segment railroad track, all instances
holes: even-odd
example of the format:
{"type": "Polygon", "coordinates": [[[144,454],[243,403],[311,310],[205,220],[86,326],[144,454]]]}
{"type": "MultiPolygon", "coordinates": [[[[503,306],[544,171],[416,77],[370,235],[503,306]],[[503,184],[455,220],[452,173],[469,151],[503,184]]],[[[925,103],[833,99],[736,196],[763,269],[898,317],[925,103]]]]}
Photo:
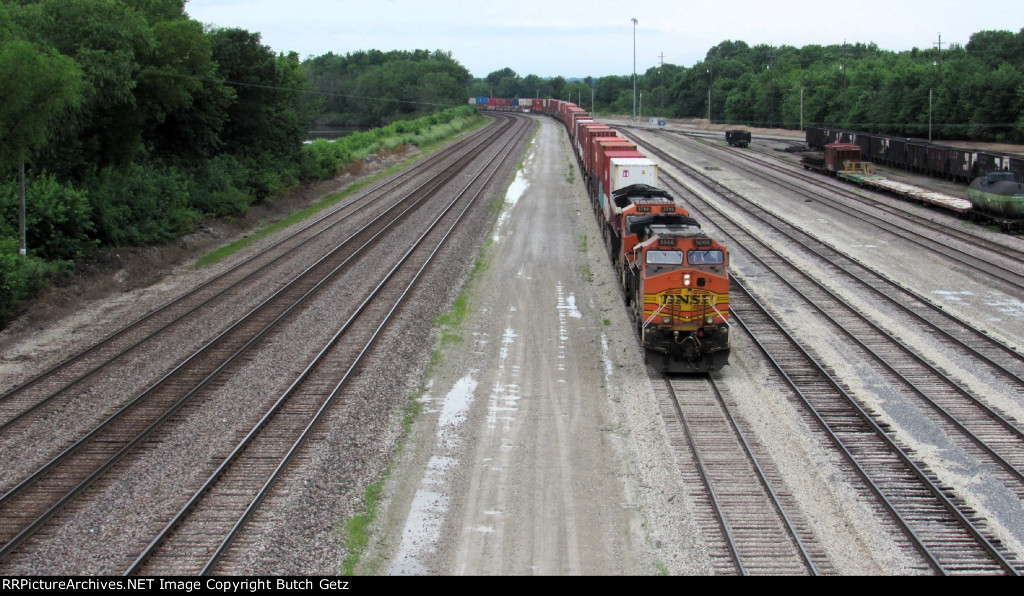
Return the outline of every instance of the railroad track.
{"type": "Polygon", "coordinates": [[[695,487],[691,498],[705,506],[698,513],[709,547],[717,547],[718,553],[711,552],[715,574],[758,575],[815,575],[833,572],[806,521],[801,519],[789,496],[780,492],[781,481],[768,463],[763,464],[755,454],[756,445],[752,445],[740,428],[712,374],[706,377],[665,377],[652,381],[657,399],[663,410],[671,410],[680,427],[669,425],[671,440],[690,470],[685,475],[693,480],[689,485],[695,487]]]}
{"type": "MultiPolygon", "coordinates": [[[[210,549],[209,515],[219,520],[234,516],[238,527],[249,513],[237,514],[235,507],[245,501],[250,513],[287,464],[316,423],[371,348],[372,343],[430,263],[464,215],[528,129],[525,120],[502,118],[504,125],[492,128],[484,145],[474,141],[456,160],[436,160],[432,180],[415,188],[344,241],[211,342],[80,441],[0,497],[0,558],[24,553],[34,535],[67,507],[71,515],[96,486],[116,479],[128,457],[150,445],[173,441],[177,421],[202,408],[207,395],[217,389],[222,377],[241,374],[251,348],[271,341],[277,327],[315,298],[318,290],[352,269],[369,282],[366,297],[343,306],[349,318],[304,370],[290,372],[296,380],[284,395],[260,406],[262,414],[248,432],[232,430],[228,433],[246,436],[189,502],[176,516],[163,513],[170,504],[162,503],[142,525],[164,527],[163,533],[150,542],[153,550],[137,556],[132,570],[159,569],[160,562],[177,561],[181,566],[164,568],[169,573],[197,572],[195,551],[210,549]],[[381,242],[392,243],[413,242],[403,258],[389,265],[374,255],[381,242]],[[198,521],[207,540],[186,554],[182,544],[199,544],[196,537],[175,543],[175,537],[188,535],[187,524],[198,521]],[[409,240],[413,221],[434,221],[427,229],[416,232],[417,241],[409,240]],[[462,191],[452,198],[452,183],[461,184],[462,191]],[[381,265],[365,276],[367,262],[381,265]],[[467,167],[476,173],[467,177],[467,167]]],[[[227,546],[236,529],[219,536],[227,546]]],[[[203,462],[199,468],[209,472],[211,462],[203,462]]]]}
{"type": "Polygon", "coordinates": [[[854,191],[850,184],[834,181],[820,174],[809,174],[797,168],[783,166],[773,159],[765,158],[753,152],[743,152],[742,157],[735,152],[702,140],[701,149],[713,151],[716,157],[738,170],[746,172],[758,178],[767,179],[783,188],[851,217],[859,219],[902,238],[915,245],[973,269],[984,272],[995,282],[1007,284],[1011,294],[1020,295],[1024,289],[1024,272],[1019,265],[1024,259],[1024,252],[999,242],[933,220],[873,198],[869,194],[854,191]],[[881,217],[871,212],[882,212],[881,217]],[[795,177],[800,183],[792,182],[795,177]]]}
{"type": "MultiPolygon", "coordinates": [[[[744,197],[704,177],[708,183],[718,187],[715,192],[720,192],[748,213],[762,221],[772,230],[794,240],[806,251],[836,268],[849,283],[872,295],[872,299],[885,304],[888,311],[898,313],[903,326],[909,321],[920,326],[921,332],[961,351],[956,357],[959,359],[966,356],[979,362],[979,368],[990,370],[1019,391],[1024,391],[1024,357],[1016,350],[950,315],[925,297],[910,290],[897,281],[863,265],[843,252],[821,241],[744,197]]],[[[1024,253],[1016,253],[1023,259],[1024,253]]],[[[1015,252],[1003,247],[1007,252],[1015,252]]]]}
{"type": "MultiPolygon", "coordinates": [[[[851,345],[860,347],[891,375],[885,386],[901,387],[930,405],[933,411],[945,419],[1002,467],[1019,497],[1024,498],[1024,433],[1021,423],[974,394],[984,388],[975,383],[969,384],[946,373],[905,342],[863,315],[836,292],[805,273],[792,260],[753,235],[732,227],[729,233],[737,245],[750,249],[747,260],[760,262],[799,295],[811,297],[810,307],[832,321],[838,332],[846,335],[851,345]],[[857,332],[847,331],[856,326],[857,332]]],[[[998,383],[1024,394],[1024,357],[1011,348],[972,328],[894,282],[816,240],[745,198],[705,178],[704,184],[714,184],[716,192],[724,193],[732,205],[763,222],[772,230],[789,239],[815,257],[829,264],[832,280],[844,282],[872,295],[872,300],[901,321],[901,328],[913,323],[915,333],[941,345],[952,354],[951,359],[960,362],[977,362],[967,368],[986,371],[998,383]]],[[[715,208],[706,202],[701,211],[715,208]]],[[[722,221],[726,215],[717,210],[722,221]]],[[[691,176],[700,175],[691,169],[691,176]]]]}
{"type": "Polygon", "coordinates": [[[76,354],[0,395],[0,433],[15,432],[19,423],[38,424],[40,416],[49,416],[63,407],[59,400],[75,400],[91,388],[83,386],[87,381],[117,367],[130,367],[141,351],[158,340],[160,335],[186,324],[203,309],[209,309],[223,303],[243,303],[262,282],[260,277],[275,268],[295,268],[294,258],[298,251],[316,242],[329,246],[338,241],[331,237],[343,226],[350,223],[372,206],[375,214],[380,208],[376,203],[394,196],[409,196],[401,192],[413,185],[424,170],[442,166],[451,167],[470,158],[480,146],[499,131],[484,129],[463,142],[458,153],[443,152],[433,155],[418,168],[413,168],[375,185],[179,297],[165,304],[76,354]]]}
{"type": "Polygon", "coordinates": [[[527,130],[524,126],[487,164],[488,172],[481,183],[475,179],[451,200],[446,208],[363,302],[352,316],[274,406],[130,566],[127,572],[151,575],[205,574],[213,571],[255,506],[259,504],[317,424],[332,401],[342,395],[347,383],[383,328],[389,324],[398,309],[406,307],[408,297],[428,266],[433,265],[440,249],[461,223],[468,210],[475,205],[484,188],[527,130]]]}
{"type": "MultiPolygon", "coordinates": [[[[928,412],[926,416],[974,456],[988,462],[1004,483],[1020,498],[1022,461],[1019,456],[1021,434],[1016,421],[1008,420],[973,396],[959,381],[947,375],[863,316],[838,296],[810,277],[794,261],[789,250],[785,256],[774,250],[710,203],[695,197],[698,212],[722,230],[714,236],[731,247],[733,262],[758,263],[756,275],[761,287],[771,287],[773,308],[799,312],[822,328],[824,336],[845,337],[864,360],[873,360],[879,366],[870,373],[880,379],[874,386],[895,388],[894,394],[928,412]]],[[[1013,556],[999,549],[995,540],[982,529],[973,529],[973,512],[960,512],[954,499],[942,503],[946,513],[976,536],[972,540],[984,542],[987,556],[999,558],[994,569],[1012,573],[1016,569],[1007,561],[1013,556]]],[[[955,561],[954,550],[943,551],[946,538],[937,536],[921,542],[926,550],[938,549],[937,564],[931,565],[938,571],[977,572],[994,570],[976,561],[962,566],[955,561]]],[[[754,211],[744,198],[723,188],[696,171],[675,163],[702,185],[715,188],[714,192],[726,194],[731,206],[754,211]]],[[[904,451],[894,445],[878,444],[866,451],[860,446],[851,450],[871,458],[888,450],[904,451]]],[[[944,495],[947,487],[937,486],[929,473],[920,472],[920,482],[934,485],[927,489],[936,495],[944,495]]],[[[792,351],[800,347],[791,338],[789,345],[781,344],[767,353],[782,358],[783,350],[792,351]]],[[[775,223],[770,215],[758,212],[749,216],[771,222],[779,235],[792,233],[775,223]]],[[[830,379],[836,375],[819,366],[815,372],[796,371],[795,376],[824,376],[830,379]]],[[[741,302],[732,301],[731,307],[740,319],[748,311],[741,302]]],[[[932,505],[934,512],[923,518],[925,528],[937,518],[940,505],[932,505]]],[[[1019,375],[1003,370],[1010,383],[1020,383],[1019,375]]],[[[854,399],[844,388],[831,399],[854,399]]],[[[911,501],[906,506],[912,511],[907,517],[915,521],[918,514],[911,501]]],[[[888,473],[884,466],[877,473],[884,478],[888,473]]],[[[799,244],[800,238],[793,233],[792,244],[799,244]]],[[[658,158],[671,162],[670,156],[662,154],[658,158]]],[[[814,407],[829,408],[828,401],[814,407]]],[[[692,190],[696,182],[690,181],[686,185],[692,190]]],[[[875,433],[886,434],[879,425],[875,433]]],[[[809,362],[817,362],[808,351],[809,362]]],[[[874,478],[869,470],[864,478],[874,478]]],[[[871,424],[877,424],[865,413],[871,424]]],[[[927,333],[939,333],[931,328],[927,333]]],[[[922,532],[915,526],[912,532],[922,532]]]]}
{"type": "Polygon", "coordinates": [[[808,414],[827,435],[877,500],[892,522],[899,526],[904,537],[902,544],[915,549],[922,556],[920,569],[942,574],[1020,574],[1021,565],[987,530],[985,522],[951,493],[922,462],[912,459],[907,448],[890,437],[890,429],[857,403],[848,390],[834,378],[834,374],[794,339],[785,326],[772,316],[737,281],[730,304],[734,322],[749,334],[764,355],[806,408],[808,414]]]}

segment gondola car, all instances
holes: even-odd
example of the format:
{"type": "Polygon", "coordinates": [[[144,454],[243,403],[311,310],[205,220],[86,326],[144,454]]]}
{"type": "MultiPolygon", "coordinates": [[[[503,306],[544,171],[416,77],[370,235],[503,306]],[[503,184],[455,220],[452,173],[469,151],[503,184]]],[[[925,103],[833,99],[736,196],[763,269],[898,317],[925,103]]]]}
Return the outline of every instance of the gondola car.
{"type": "Polygon", "coordinates": [[[730,130],[726,132],[726,140],[729,145],[732,146],[743,148],[747,147],[751,141],[751,134],[749,131],[739,130],[730,130]]]}

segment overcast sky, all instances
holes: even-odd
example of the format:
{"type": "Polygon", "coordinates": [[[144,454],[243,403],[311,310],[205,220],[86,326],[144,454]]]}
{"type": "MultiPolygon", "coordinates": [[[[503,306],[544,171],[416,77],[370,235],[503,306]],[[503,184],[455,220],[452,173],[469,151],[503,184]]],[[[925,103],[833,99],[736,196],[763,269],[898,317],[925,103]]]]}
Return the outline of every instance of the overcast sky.
{"type": "Polygon", "coordinates": [[[1024,25],[1024,2],[1017,0],[984,3],[959,0],[869,0],[862,2],[838,2],[834,0],[664,0],[627,2],[599,0],[188,0],[186,10],[193,19],[219,27],[237,27],[262,34],[262,42],[278,52],[297,51],[302,58],[333,52],[340,55],[360,50],[446,50],[477,78],[507,66],[521,75],[581,77],[631,74],[633,70],[634,17],[637,73],[663,61],[689,67],[703,59],[708,49],[724,40],[741,40],[752,46],[758,44],[803,46],[808,44],[875,43],[883,49],[901,50],[933,48],[941,36],[944,49],[951,43],[965,45],[976,31],[997,29],[1018,32],[1024,25]]]}

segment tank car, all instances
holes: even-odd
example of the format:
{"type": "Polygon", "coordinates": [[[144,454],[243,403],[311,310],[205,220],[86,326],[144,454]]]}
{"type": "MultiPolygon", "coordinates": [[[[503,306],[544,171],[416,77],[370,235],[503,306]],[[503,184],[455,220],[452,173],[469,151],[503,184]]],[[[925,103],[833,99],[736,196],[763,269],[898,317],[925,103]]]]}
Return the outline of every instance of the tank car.
{"type": "Polygon", "coordinates": [[[998,171],[989,173],[974,180],[968,188],[967,196],[975,211],[980,212],[982,219],[990,219],[999,225],[1003,231],[1024,227],[1024,184],[1016,181],[1014,173],[1009,171],[998,171]]]}

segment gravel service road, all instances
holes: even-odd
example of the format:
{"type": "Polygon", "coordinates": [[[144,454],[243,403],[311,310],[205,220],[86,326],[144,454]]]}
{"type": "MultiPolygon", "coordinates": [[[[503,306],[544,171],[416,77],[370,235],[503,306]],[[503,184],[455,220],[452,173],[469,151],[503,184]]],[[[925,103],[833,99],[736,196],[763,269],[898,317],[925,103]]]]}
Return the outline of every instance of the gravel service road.
{"type": "Polygon", "coordinates": [[[542,117],[538,134],[511,186],[484,260],[485,268],[469,289],[470,316],[458,331],[462,340],[443,349],[443,362],[429,381],[424,410],[385,489],[385,513],[380,519],[377,544],[365,559],[366,572],[394,574],[632,574],[657,572],[651,541],[661,540],[687,573],[699,573],[708,566],[694,531],[657,537],[644,532],[642,482],[629,457],[632,425],[641,425],[653,451],[636,465],[650,468],[644,475],[663,499],[678,494],[680,507],[673,516],[681,526],[687,526],[684,491],[671,471],[671,462],[634,335],[623,308],[564,130],[551,119],[542,117]]]}

